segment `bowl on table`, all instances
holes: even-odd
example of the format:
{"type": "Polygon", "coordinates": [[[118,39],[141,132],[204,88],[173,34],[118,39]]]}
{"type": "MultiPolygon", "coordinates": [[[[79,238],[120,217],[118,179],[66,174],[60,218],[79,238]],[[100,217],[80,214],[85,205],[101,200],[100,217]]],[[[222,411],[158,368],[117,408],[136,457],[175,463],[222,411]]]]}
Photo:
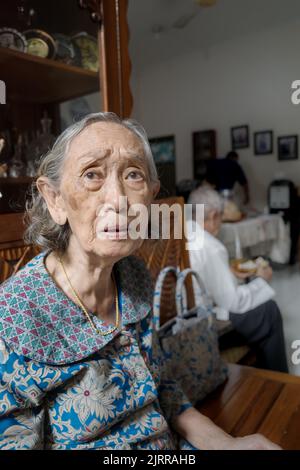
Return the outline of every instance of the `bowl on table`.
{"type": "Polygon", "coordinates": [[[257,270],[260,266],[265,267],[269,266],[269,264],[267,260],[266,260],[262,257],[257,257],[259,258],[251,259],[242,258],[240,259],[233,259],[231,262],[231,267],[236,271],[242,274],[247,274],[250,276],[256,274],[257,270]]]}

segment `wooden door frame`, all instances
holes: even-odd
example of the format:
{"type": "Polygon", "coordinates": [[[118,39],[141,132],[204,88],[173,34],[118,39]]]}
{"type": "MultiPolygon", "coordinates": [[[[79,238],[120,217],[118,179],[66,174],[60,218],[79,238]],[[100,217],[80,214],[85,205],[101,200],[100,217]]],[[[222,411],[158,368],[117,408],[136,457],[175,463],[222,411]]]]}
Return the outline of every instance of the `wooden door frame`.
{"type": "Polygon", "coordinates": [[[99,24],[99,31],[98,36],[100,64],[100,83],[102,102],[102,110],[114,112],[122,118],[130,117],[132,111],[133,101],[130,86],[131,64],[129,54],[129,31],[127,19],[128,4],[128,0],[79,0],[79,3],[82,8],[89,10],[91,19],[99,24]]]}
{"type": "Polygon", "coordinates": [[[99,33],[100,55],[100,81],[102,88],[102,106],[105,111],[112,111],[124,118],[131,116],[133,101],[130,86],[131,64],[129,54],[129,31],[127,18],[128,4],[128,0],[102,0],[102,25],[99,33]]]}

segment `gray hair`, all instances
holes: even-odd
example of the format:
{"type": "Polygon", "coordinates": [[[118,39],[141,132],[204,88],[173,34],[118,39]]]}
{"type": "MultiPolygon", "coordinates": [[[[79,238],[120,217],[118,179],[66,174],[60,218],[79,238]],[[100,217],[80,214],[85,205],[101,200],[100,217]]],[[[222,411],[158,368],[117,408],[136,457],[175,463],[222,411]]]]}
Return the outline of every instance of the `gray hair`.
{"type": "Polygon", "coordinates": [[[204,204],[204,218],[207,218],[208,214],[213,210],[219,213],[223,212],[223,203],[222,199],[219,194],[215,190],[208,186],[201,186],[196,189],[192,191],[187,202],[194,205],[199,204],[204,204]]]}
{"type": "MultiPolygon", "coordinates": [[[[137,121],[130,119],[123,120],[113,113],[109,112],[100,112],[86,115],[84,118],[76,122],[70,126],[58,137],[53,146],[40,160],[36,178],[42,176],[46,176],[54,188],[58,189],[61,181],[63,164],[70,145],[74,138],[80,134],[85,129],[92,124],[98,122],[116,123],[126,128],[135,134],[143,144],[151,182],[158,182],[158,177],[156,168],[150,146],[145,130],[137,121]]],[[[31,187],[29,195],[30,197],[26,204],[26,211],[25,220],[27,227],[24,237],[26,243],[36,245],[45,250],[51,249],[63,252],[68,246],[71,230],[67,221],[64,226],[55,223],[50,214],[43,196],[40,194],[34,181],[31,187]]]]}

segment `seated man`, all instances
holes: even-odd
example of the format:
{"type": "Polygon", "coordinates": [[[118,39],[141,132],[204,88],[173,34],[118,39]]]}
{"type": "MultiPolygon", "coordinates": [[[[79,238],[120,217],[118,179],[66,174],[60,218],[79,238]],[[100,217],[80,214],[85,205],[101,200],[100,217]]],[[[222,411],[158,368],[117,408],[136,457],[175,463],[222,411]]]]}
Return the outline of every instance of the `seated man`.
{"type": "MultiPolygon", "coordinates": [[[[259,267],[257,271],[256,278],[247,284],[239,285],[237,279],[230,268],[228,252],[225,247],[217,238],[222,222],[222,201],[218,193],[209,187],[200,187],[191,193],[188,203],[197,204],[204,204],[204,242],[202,247],[200,238],[191,242],[189,254],[192,268],[198,272],[203,283],[207,295],[217,307],[217,318],[224,320],[231,320],[236,331],[247,343],[257,346],[259,367],[284,372],[288,371],[285,349],[281,313],[275,301],[271,300],[275,293],[268,283],[272,276],[272,270],[269,266],[265,268],[259,267]]],[[[187,224],[188,237],[192,240],[193,221],[188,219],[187,224]]],[[[196,300],[200,303],[202,298],[197,285],[194,285],[196,300]]]]}

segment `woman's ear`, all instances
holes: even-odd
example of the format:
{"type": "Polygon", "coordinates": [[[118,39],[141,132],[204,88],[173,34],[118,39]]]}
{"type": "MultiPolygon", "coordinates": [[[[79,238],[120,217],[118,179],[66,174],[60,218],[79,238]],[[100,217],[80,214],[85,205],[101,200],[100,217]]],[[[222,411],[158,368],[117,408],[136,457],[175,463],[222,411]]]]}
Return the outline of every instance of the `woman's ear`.
{"type": "Polygon", "coordinates": [[[67,216],[64,202],[61,195],[59,191],[54,188],[47,177],[42,176],[37,179],[36,185],[39,192],[41,194],[45,201],[52,218],[56,223],[60,225],[64,225],[67,221],[67,216]]]}
{"type": "Polygon", "coordinates": [[[160,182],[158,181],[152,183],[152,190],[153,200],[154,200],[159,192],[160,188],[160,182]]]}

